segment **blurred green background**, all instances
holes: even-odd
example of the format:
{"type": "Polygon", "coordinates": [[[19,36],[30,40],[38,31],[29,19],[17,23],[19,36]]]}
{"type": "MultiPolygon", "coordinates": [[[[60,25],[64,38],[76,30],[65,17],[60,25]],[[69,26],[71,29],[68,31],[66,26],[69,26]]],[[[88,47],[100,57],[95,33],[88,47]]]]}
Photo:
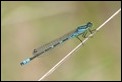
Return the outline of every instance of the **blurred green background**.
{"type": "MultiPolygon", "coordinates": [[[[73,2],[71,1],[57,1],[59,2],[54,1],[50,2],[46,1],[27,1],[21,2],[17,1],[1,1],[1,14],[2,12],[1,19],[1,56],[1,81],[7,81],[28,80],[32,81],[37,80],[42,76],[60,60],[67,54],[75,47],[81,42],[75,38],[66,42],[65,43],[46,53],[40,57],[35,59],[30,63],[24,66],[20,66],[20,62],[26,58],[31,57],[33,49],[38,47],[55,39],[60,37],[65,34],[75,29],[80,25],[85,24],[90,21],[94,24],[93,29],[98,27],[100,25],[106,20],[121,7],[121,1],[108,1],[110,2],[104,1],[86,1],[88,2],[82,1],[73,2]]],[[[94,37],[90,39],[85,43],[83,47],[82,47],[74,53],[57,69],[50,75],[42,80],[59,80],[57,81],[69,80],[77,81],[79,80],[84,81],[93,80],[91,81],[99,80],[101,81],[106,80],[121,80],[121,24],[121,12],[116,16],[94,35],[94,37]]]]}

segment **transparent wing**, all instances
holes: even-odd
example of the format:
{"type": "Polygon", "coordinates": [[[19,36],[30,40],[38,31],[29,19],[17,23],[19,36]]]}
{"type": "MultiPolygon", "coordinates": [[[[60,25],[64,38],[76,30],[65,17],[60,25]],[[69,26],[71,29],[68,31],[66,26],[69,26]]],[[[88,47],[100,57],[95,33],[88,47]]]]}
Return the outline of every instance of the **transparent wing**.
{"type": "Polygon", "coordinates": [[[71,35],[76,31],[74,30],[70,32],[66,34],[59,38],[57,38],[57,39],[50,42],[35,49],[34,48],[33,55],[34,55],[40,54],[41,56],[41,54],[46,52],[52,49],[65,41],[71,38],[69,38],[70,36],[71,35]]]}

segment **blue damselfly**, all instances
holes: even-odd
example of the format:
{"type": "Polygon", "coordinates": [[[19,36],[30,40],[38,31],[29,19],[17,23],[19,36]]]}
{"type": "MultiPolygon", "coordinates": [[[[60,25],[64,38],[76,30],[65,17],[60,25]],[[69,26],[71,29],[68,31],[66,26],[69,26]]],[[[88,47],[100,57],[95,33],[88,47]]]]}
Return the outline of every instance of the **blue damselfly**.
{"type": "Polygon", "coordinates": [[[33,56],[29,58],[26,59],[19,64],[24,65],[28,63],[32,60],[44,53],[52,49],[60,44],[61,44],[66,41],[75,37],[78,38],[82,43],[82,40],[77,36],[82,35],[83,38],[85,38],[88,31],[91,33],[92,33],[92,30],[90,30],[90,27],[92,27],[92,23],[90,22],[87,23],[87,24],[77,27],[76,29],[72,31],[67,34],[66,34],[63,36],[59,38],[44,45],[38,48],[34,49],[33,54],[33,56]]]}

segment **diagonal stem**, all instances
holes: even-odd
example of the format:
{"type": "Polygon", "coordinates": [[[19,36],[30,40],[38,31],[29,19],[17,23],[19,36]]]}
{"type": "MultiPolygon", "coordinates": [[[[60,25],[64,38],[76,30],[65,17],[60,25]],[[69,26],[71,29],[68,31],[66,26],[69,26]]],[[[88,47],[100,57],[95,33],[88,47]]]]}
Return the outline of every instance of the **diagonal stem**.
{"type": "Polygon", "coordinates": [[[107,23],[115,16],[121,11],[121,8],[118,10],[109,18],[95,30],[95,32],[91,34],[86,38],[77,46],[70,52],[62,59],[54,66],[46,73],[37,81],[40,81],[45,78],[56,70],[68,57],[80,47],[81,47],[83,43],[84,43],[92,36],[99,30],[107,23]]]}

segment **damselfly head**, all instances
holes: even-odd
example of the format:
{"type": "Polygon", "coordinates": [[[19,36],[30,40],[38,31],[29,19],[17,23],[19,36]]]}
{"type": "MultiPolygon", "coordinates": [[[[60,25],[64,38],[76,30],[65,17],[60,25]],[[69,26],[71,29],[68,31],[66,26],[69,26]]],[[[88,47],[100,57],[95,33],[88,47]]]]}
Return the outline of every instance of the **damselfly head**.
{"type": "Polygon", "coordinates": [[[87,27],[92,27],[94,25],[90,22],[88,22],[87,25],[87,27]]]}

